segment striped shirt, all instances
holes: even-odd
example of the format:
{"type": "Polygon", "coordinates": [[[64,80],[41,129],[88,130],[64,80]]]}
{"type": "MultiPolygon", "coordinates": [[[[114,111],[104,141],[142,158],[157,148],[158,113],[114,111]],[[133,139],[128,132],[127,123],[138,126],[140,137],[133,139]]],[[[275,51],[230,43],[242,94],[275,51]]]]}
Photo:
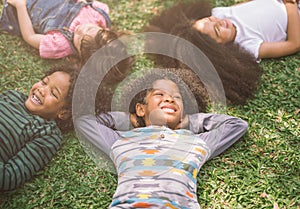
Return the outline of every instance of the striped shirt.
{"type": "Polygon", "coordinates": [[[164,209],[169,208],[196,209],[200,208],[197,198],[196,190],[197,176],[200,169],[206,161],[222,153],[244,135],[247,130],[248,126],[247,122],[239,118],[221,114],[200,113],[189,115],[189,130],[184,129],[172,130],[164,126],[151,126],[140,128],[131,129],[129,125],[129,115],[125,113],[115,112],[107,114],[102,114],[97,117],[88,115],[76,119],[75,126],[80,140],[84,143],[89,142],[93,148],[85,147],[86,151],[91,154],[96,162],[102,161],[100,153],[105,153],[111,157],[117,171],[118,177],[118,185],[111,204],[109,208],[113,209],[128,208],[160,208],[164,209]],[[108,127],[114,127],[118,130],[116,131],[108,127]]]}
{"type": "Polygon", "coordinates": [[[30,179],[49,162],[60,147],[62,138],[61,133],[55,121],[48,121],[36,115],[32,115],[25,107],[25,103],[27,96],[21,93],[12,90],[8,90],[0,95],[0,191],[12,190],[17,188],[30,179]]]}
{"type": "Polygon", "coordinates": [[[197,201],[196,186],[198,172],[200,168],[210,156],[210,149],[204,141],[196,136],[190,130],[174,130],[161,126],[147,126],[149,127],[135,129],[122,134],[124,138],[116,142],[112,147],[112,159],[117,166],[118,176],[118,187],[110,207],[113,208],[171,208],[200,209],[199,205],[197,201]]]}

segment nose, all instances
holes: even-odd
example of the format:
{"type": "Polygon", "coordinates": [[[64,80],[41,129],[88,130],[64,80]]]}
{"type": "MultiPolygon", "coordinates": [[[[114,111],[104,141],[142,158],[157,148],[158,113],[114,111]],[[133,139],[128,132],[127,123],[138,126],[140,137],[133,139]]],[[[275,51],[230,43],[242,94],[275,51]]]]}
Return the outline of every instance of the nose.
{"type": "Polygon", "coordinates": [[[39,91],[40,95],[45,96],[47,86],[42,86],[38,88],[38,93],[39,91]]]}
{"type": "Polygon", "coordinates": [[[222,28],[220,27],[225,28],[227,27],[227,25],[224,19],[220,19],[220,21],[219,19],[217,23],[216,23],[219,28],[222,28]]]}
{"type": "Polygon", "coordinates": [[[164,101],[166,102],[170,102],[170,103],[174,102],[174,100],[173,96],[169,95],[170,94],[165,94],[164,97],[164,101]]]}

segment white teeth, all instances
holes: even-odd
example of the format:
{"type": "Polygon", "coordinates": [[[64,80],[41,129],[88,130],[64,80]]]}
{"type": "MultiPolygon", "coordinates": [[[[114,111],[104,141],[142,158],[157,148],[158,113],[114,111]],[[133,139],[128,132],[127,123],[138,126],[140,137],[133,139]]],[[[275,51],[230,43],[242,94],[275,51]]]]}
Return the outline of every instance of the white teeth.
{"type": "Polygon", "coordinates": [[[168,108],[162,108],[163,111],[169,113],[174,113],[176,111],[174,109],[168,108]]]}
{"type": "Polygon", "coordinates": [[[38,97],[34,94],[33,93],[32,100],[35,104],[37,104],[41,105],[42,103],[38,97]]]}

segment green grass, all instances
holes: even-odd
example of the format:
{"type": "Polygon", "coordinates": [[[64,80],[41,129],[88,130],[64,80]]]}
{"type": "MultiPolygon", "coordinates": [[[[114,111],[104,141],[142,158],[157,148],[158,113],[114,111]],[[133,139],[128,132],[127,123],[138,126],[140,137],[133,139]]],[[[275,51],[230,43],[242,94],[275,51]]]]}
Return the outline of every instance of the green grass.
{"type": "MultiPolygon", "coordinates": [[[[265,60],[260,64],[263,69],[263,73],[261,83],[255,98],[243,106],[228,107],[228,114],[238,116],[248,121],[249,125],[249,130],[243,138],[225,153],[204,165],[198,176],[198,198],[202,208],[223,209],[236,208],[271,209],[277,205],[282,209],[300,209],[300,145],[299,141],[300,129],[299,113],[300,109],[300,52],[298,54],[284,58],[265,60]]],[[[0,194],[0,208],[10,209],[37,208],[105,208],[109,205],[117,183],[117,179],[115,175],[97,168],[93,162],[80,145],[74,133],[64,135],[63,145],[50,164],[43,169],[32,181],[27,183],[21,188],[12,192],[0,194]]],[[[0,39],[0,63],[1,83],[0,92],[9,89],[13,89],[28,92],[32,84],[42,76],[44,71],[57,62],[52,60],[43,60],[39,58],[37,51],[28,46],[21,38],[1,34],[0,39]]],[[[104,0],[110,7],[112,20],[115,28],[130,31],[134,33],[139,32],[148,19],[165,7],[169,7],[177,1],[167,0],[163,1],[155,0],[104,0]]],[[[144,67],[151,66],[151,62],[141,56],[133,68],[137,70],[144,67]]],[[[238,1],[226,0],[222,1],[218,0],[217,5],[229,5],[238,1]]]]}

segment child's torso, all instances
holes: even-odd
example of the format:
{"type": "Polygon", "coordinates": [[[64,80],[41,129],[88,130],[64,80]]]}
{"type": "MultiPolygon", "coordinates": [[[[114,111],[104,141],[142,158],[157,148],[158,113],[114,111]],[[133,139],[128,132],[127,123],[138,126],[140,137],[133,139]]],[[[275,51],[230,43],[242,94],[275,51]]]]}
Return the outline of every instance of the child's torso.
{"type": "Polygon", "coordinates": [[[200,168],[204,163],[209,155],[209,150],[204,142],[193,135],[189,131],[183,130],[174,131],[164,127],[145,127],[147,128],[136,129],[125,134],[123,139],[116,142],[113,146],[112,157],[117,168],[119,178],[118,187],[113,199],[111,206],[135,207],[146,206],[149,208],[166,208],[166,206],[174,207],[199,208],[197,201],[196,190],[196,180],[197,174],[200,168]]]}

